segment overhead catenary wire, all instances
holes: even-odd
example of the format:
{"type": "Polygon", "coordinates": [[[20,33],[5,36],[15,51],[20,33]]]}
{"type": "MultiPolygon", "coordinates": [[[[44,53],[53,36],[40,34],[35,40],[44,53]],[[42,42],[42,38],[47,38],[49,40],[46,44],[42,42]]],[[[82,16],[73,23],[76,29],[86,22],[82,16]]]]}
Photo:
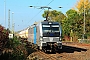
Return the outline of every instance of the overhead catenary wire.
{"type": "Polygon", "coordinates": [[[27,24],[37,16],[42,10],[40,10],[35,16],[31,18],[29,22],[27,24]]]}
{"type": "Polygon", "coordinates": [[[50,3],[47,4],[47,6],[53,2],[55,0],[51,0],[50,3]]]}
{"type": "MultiPolygon", "coordinates": [[[[25,26],[37,16],[38,16],[38,14],[42,12],[43,9],[39,11],[35,16],[30,19],[28,23],[23,26],[25,26]]],[[[50,5],[54,0],[51,0],[46,6],[50,5]]]]}

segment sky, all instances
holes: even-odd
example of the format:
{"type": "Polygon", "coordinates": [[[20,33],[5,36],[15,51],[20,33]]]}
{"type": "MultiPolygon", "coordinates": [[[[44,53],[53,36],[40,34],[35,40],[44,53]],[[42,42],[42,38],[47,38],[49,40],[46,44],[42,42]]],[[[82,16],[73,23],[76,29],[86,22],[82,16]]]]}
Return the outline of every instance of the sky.
{"type": "MultiPolygon", "coordinates": [[[[42,16],[42,15],[44,11],[45,10],[40,9],[37,9],[43,6],[47,6],[52,8],[52,10],[55,10],[60,11],[65,14],[68,10],[74,7],[77,2],[77,0],[0,0],[0,25],[5,26],[3,27],[8,28],[8,20],[10,17],[10,30],[12,30],[12,22],[13,20],[14,27],[14,31],[19,31],[24,29],[27,28],[27,27],[32,25],[33,23],[34,25],[35,20],[37,22],[41,20],[45,20],[44,19],[42,16]],[[33,6],[34,7],[29,7],[29,6],[33,6]],[[58,7],[62,7],[63,8],[58,8],[58,7]],[[9,14],[9,10],[10,8],[10,12],[9,14]]],[[[46,10],[48,9],[44,9],[46,10]]]]}

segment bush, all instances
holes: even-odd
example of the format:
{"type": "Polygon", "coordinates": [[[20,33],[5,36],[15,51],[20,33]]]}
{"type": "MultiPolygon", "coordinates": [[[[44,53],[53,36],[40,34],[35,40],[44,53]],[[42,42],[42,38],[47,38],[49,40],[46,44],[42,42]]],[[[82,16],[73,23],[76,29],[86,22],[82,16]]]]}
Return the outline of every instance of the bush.
{"type": "Polygon", "coordinates": [[[0,25],[0,52],[3,51],[6,46],[6,45],[8,41],[8,36],[9,36],[8,32],[4,27],[0,25]]]}
{"type": "Polygon", "coordinates": [[[27,56],[27,52],[25,46],[20,42],[21,41],[17,39],[19,38],[15,37],[12,39],[8,40],[8,42],[6,46],[7,48],[5,52],[3,52],[5,53],[1,55],[2,58],[0,59],[7,60],[26,60],[27,56]],[[7,51],[8,49],[8,53],[7,51]],[[11,51],[10,52],[10,50],[11,50],[11,51]]]}
{"type": "Polygon", "coordinates": [[[12,56],[11,54],[11,60],[13,59],[14,60],[25,60],[27,56],[27,52],[25,46],[22,44],[21,44],[20,40],[17,39],[17,37],[13,37],[15,38],[11,39],[10,44],[12,46],[9,46],[13,48],[12,56]]]}

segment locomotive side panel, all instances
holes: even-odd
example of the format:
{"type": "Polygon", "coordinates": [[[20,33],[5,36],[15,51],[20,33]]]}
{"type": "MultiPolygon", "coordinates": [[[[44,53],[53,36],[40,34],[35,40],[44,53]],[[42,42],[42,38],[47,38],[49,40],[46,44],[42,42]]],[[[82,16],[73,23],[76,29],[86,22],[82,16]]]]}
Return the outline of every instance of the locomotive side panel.
{"type": "Polygon", "coordinates": [[[36,36],[37,34],[36,39],[37,37],[36,42],[36,43],[39,47],[40,45],[40,27],[38,25],[36,31],[37,32],[36,36]]]}
{"type": "Polygon", "coordinates": [[[32,43],[34,43],[33,39],[34,41],[34,33],[32,32],[34,32],[33,28],[29,28],[28,31],[28,41],[32,43]]]}

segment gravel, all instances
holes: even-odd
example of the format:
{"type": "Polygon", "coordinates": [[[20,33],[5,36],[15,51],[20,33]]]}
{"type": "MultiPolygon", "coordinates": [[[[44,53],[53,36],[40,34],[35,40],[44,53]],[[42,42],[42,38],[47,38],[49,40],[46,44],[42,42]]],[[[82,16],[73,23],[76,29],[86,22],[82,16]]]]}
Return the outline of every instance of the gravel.
{"type": "Polygon", "coordinates": [[[34,52],[27,57],[27,60],[90,60],[90,44],[86,44],[76,43],[75,44],[69,43],[65,44],[64,42],[63,46],[63,50],[62,48],[61,52],[52,53],[46,52],[48,53],[41,52],[43,51],[38,51],[34,52]]]}

